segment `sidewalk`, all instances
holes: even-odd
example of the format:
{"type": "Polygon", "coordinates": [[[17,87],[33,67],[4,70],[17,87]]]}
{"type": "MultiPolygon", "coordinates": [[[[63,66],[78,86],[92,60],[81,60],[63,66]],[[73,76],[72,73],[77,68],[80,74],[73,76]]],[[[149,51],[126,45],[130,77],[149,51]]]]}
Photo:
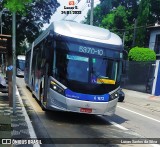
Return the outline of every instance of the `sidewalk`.
{"type": "Polygon", "coordinates": [[[140,107],[143,107],[150,110],[158,113],[159,111],[160,113],[160,96],[156,96],[146,93],[139,92],[131,90],[123,89],[124,94],[125,92],[125,97],[124,102],[125,100],[132,104],[137,105],[140,107]],[[136,102],[134,98],[138,98],[138,103],[136,102]]]}
{"type": "MultiPolygon", "coordinates": [[[[13,110],[9,105],[8,93],[1,93],[0,91],[0,144],[2,144],[2,139],[14,139],[18,138],[23,139],[31,138],[30,137],[28,126],[26,122],[24,114],[22,110],[23,105],[20,101],[18,95],[16,95],[16,105],[15,114],[13,114],[13,110]]],[[[10,146],[12,145],[7,145],[7,147],[10,146]]]]}
{"type": "Polygon", "coordinates": [[[126,96],[129,96],[142,98],[146,99],[153,98],[153,97],[160,100],[160,96],[156,96],[146,93],[136,91],[125,89],[122,90],[125,92],[126,96]]]}

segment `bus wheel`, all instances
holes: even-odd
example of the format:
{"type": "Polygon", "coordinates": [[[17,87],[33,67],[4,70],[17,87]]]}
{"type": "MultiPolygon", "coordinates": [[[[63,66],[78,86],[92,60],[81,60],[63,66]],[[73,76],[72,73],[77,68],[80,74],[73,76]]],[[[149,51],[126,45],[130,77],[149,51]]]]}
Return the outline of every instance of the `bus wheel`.
{"type": "Polygon", "coordinates": [[[48,110],[43,106],[43,105],[41,101],[40,103],[41,109],[44,111],[48,110]]]}

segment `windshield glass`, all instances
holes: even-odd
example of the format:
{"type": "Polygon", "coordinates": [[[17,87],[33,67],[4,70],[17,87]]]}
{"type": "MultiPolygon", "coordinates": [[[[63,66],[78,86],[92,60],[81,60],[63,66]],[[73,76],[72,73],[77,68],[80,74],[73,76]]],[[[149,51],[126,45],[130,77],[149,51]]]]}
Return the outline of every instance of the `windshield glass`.
{"type": "Polygon", "coordinates": [[[25,60],[17,60],[17,68],[22,69],[20,70],[24,71],[25,65],[25,60]]]}
{"type": "Polygon", "coordinates": [[[52,64],[52,75],[53,77],[64,85],[71,90],[74,91],[81,93],[100,94],[104,94],[119,87],[120,82],[121,64],[121,46],[107,45],[108,44],[97,43],[89,41],[79,39],[75,40],[73,38],[69,38],[68,41],[66,37],[62,38],[58,38],[55,42],[55,47],[53,51],[52,61],[51,66],[52,64]]]}
{"type": "Polygon", "coordinates": [[[69,80],[73,80],[83,82],[88,82],[89,65],[89,58],[75,55],[68,55],[67,53],[67,63],[68,61],[67,68],[67,79],[69,80]]]}
{"type": "Polygon", "coordinates": [[[72,81],[85,83],[96,84],[115,84],[117,77],[118,63],[117,61],[101,58],[97,58],[81,56],[76,54],[68,54],[66,53],[62,54],[59,52],[57,52],[56,73],[56,78],[63,83],[67,81],[72,81]]]}
{"type": "Polygon", "coordinates": [[[102,84],[115,84],[115,83],[117,76],[118,62],[116,61],[103,58],[92,58],[92,62],[93,68],[92,66],[92,70],[91,74],[92,72],[91,78],[92,78],[91,82],[93,83],[102,84]]]}

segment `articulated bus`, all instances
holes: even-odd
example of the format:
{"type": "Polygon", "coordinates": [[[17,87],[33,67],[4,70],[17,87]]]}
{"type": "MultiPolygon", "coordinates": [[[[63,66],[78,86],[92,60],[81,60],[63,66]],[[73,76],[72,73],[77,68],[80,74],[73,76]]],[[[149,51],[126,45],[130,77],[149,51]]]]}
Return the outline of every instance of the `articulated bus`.
{"type": "Polygon", "coordinates": [[[25,62],[25,55],[18,55],[16,61],[16,75],[19,76],[24,76],[25,62]]]}
{"type": "Polygon", "coordinates": [[[120,89],[120,80],[122,65],[122,54],[123,48],[122,41],[119,36],[105,29],[89,25],[66,21],[58,21],[52,23],[32,44],[26,53],[25,75],[24,79],[27,87],[31,90],[33,95],[38,99],[43,110],[56,110],[72,112],[105,115],[110,115],[114,114],[119,96],[118,94],[120,89]]]}

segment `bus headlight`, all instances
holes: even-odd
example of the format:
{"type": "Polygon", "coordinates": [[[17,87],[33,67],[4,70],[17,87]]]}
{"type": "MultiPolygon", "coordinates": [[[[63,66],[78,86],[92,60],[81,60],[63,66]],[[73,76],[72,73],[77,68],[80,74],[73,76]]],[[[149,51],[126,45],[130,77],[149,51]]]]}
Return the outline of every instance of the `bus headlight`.
{"type": "Polygon", "coordinates": [[[113,93],[112,93],[109,98],[109,101],[111,101],[117,98],[119,98],[119,92],[117,91],[113,93]]]}
{"type": "Polygon", "coordinates": [[[50,88],[59,93],[64,95],[64,89],[56,83],[53,81],[51,81],[50,84],[50,88]]]}

